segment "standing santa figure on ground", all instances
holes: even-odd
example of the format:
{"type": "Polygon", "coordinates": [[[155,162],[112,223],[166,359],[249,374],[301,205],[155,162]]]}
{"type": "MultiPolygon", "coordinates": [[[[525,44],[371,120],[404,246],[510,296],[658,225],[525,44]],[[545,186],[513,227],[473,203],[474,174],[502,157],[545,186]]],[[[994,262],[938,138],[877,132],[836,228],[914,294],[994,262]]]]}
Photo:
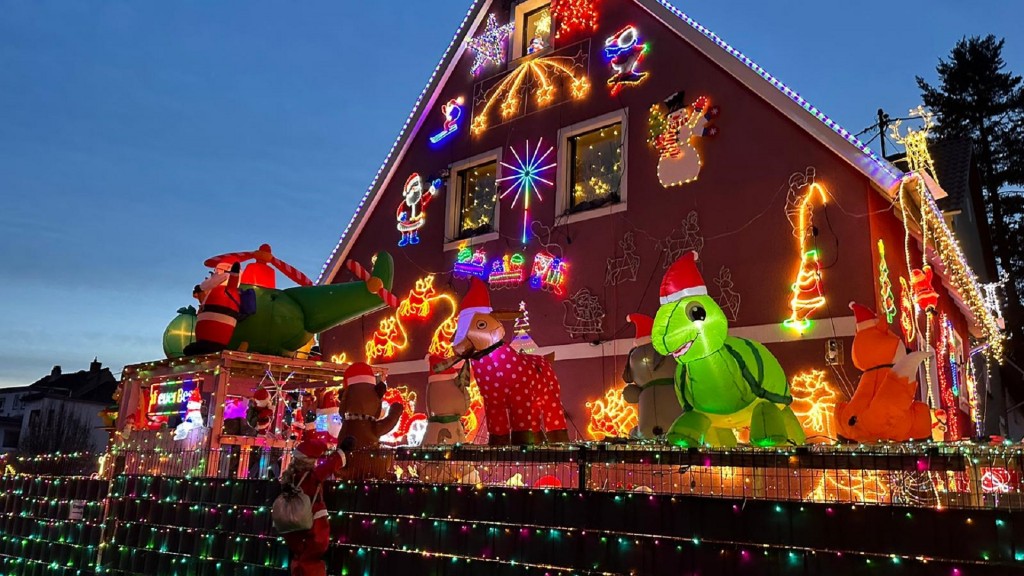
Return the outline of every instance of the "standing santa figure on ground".
{"type": "Polygon", "coordinates": [[[326,576],[326,563],[322,560],[330,544],[330,528],[328,514],[322,495],[323,483],[344,468],[347,462],[346,453],[351,449],[352,443],[351,439],[342,442],[340,449],[324,457],[328,449],[324,443],[316,439],[310,439],[302,442],[295,448],[291,462],[281,477],[282,484],[296,486],[309,498],[312,509],[313,524],[309,530],[284,533],[283,537],[290,550],[290,576],[326,576]]]}

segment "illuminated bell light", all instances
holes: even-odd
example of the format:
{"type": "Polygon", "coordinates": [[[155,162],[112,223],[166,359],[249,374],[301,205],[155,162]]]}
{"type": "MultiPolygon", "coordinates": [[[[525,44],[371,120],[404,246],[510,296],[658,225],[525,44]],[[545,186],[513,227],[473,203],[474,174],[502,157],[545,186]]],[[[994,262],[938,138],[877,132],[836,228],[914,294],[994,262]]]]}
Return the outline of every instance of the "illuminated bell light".
{"type": "MultiPolygon", "coordinates": [[[[705,96],[701,96],[690,105],[681,109],[669,112],[665,103],[656,104],[651,109],[649,119],[650,135],[647,142],[659,152],[658,172],[659,180],[664,187],[686,184],[694,181],[698,178],[702,165],[702,158],[695,146],[697,137],[714,137],[717,133],[717,127],[706,125],[721,112],[717,106],[710,106],[710,100],[705,96]]],[[[667,103],[681,96],[681,92],[669,98],[667,103]]]]}
{"type": "Polygon", "coordinates": [[[639,32],[634,25],[628,25],[615,34],[606,39],[604,52],[613,73],[606,83],[611,87],[611,95],[616,96],[624,86],[632,86],[640,83],[648,76],[647,72],[637,71],[638,67],[649,50],[649,44],[640,42],[639,32]]]}
{"type": "Polygon", "coordinates": [[[508,40],[514,29],[514,23],[511,22],[498,27],[496,15],[489,13],[483,34],[468,40],[467,45],[474,53],[474,61],[470,72],[475,76],[480,73],[485,66],[492,64],[496,66],[504,65],[506,46],[508,40]]]}
{"type": "Polygon", "coordinates": [[[526,142],[524,154],[521,158],[514,148],[510,148],[516,160],[516,165],[500,162],[511,171],[511,175],[496,179],[497,183],[511,181],[510,186],[500,195],[501,200],[513,194],[512,209],[522,196],[523,200],[523,222],[521,239],[523,244],[527,243],[528,224],[530,220],[530,202],[533,195],[537,196],[538,202],[543,200],[538,187],[539,182],[552,187],[553,182],[541,176],[542,173],[556,166],[555,162],[545,163],[546,158],[554,151],[554,147],[549,145],[542,155],[543,137],[537,143],[531,156],[529,141],[526,142]]]}
{"type": "Polygon", "coordinates": [[[451,99],[441,106],[441,111],[445,118],[442,131],[433,135],[429,139],[432,144],[436,144],[440,142],[457,131],[459,127],[458,123],[463,113],[464,98],[461,96],[451,99]]]}

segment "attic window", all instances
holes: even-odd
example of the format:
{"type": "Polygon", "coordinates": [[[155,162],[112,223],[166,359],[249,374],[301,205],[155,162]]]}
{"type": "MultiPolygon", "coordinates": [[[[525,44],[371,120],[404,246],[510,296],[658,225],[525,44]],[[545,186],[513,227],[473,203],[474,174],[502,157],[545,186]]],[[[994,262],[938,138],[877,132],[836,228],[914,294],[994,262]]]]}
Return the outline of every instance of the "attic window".
{"type": "Polygon", "coordinates": [[[516,5],[514,10],[515,26],[512,45],[513,49],[512,59],[516,59],[545,51],[551,48],[552,32],[552,23],[551,4],[550,0],[526,0],[516,5]]]}

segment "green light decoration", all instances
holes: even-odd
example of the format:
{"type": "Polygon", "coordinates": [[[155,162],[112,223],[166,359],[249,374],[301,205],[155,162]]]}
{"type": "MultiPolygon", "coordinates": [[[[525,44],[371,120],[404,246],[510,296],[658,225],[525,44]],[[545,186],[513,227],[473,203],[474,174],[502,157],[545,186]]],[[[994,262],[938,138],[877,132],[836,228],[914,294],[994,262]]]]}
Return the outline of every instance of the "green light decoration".
{"type": "Polygon", "coordinates": [[[896,300],[895,296],[893,292],[886,258],[884,241],[880,238],[877,243],[879,258],[879,286],[881,302],[881,308],[886,316],[888,323],[891,325],[897,313],[896,300]]]}

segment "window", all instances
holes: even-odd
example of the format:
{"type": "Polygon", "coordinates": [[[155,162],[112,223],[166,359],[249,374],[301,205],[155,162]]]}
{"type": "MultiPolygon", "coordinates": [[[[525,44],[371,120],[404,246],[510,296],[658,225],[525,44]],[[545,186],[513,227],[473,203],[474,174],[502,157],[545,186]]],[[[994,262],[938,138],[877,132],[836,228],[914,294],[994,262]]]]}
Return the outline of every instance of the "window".
{"type": "Polygon", "coordinates": [[[20,430],[8,430],[4,432],[4,437],[3,448],[17,448],[20,441],[20,430]]]}
{"type": "Polygon", "coordinates": [[[465,242],[471,245],[486,242],[497,238],[499,227],[499,186],[497,180],[501,177],[500,152],[499,148],[454,163],[450,168],[451,177],[448,182],[448,186],[444,251],[457,250],[460,244],[465,242]]]}
{"type": "Polygon", "coordinates": [[[615,123],[577,135],[568,138],[570,163],[571,161],[569,180],[569,211],[573,212],[591,209],[620,201],[619,189],[622,177],[622,123],[615,123]]]}
{"type": "Polygon", "coordinates": [[[515,25],[512,41],[512,60],[547,50],[551,47],[552,33],[552,18],[550,6],[550,0],[523,0],[516,5],[513,12],[515,25]]]}
{"type": "Polygon", "coordinates": [[[497,203],[497,191],[496,187],[497,171],[497,162],[489,162],[458,172],[458,181],[459,191],[456,239],[464,239],[495,231],[495,215],[497,203]]]}

